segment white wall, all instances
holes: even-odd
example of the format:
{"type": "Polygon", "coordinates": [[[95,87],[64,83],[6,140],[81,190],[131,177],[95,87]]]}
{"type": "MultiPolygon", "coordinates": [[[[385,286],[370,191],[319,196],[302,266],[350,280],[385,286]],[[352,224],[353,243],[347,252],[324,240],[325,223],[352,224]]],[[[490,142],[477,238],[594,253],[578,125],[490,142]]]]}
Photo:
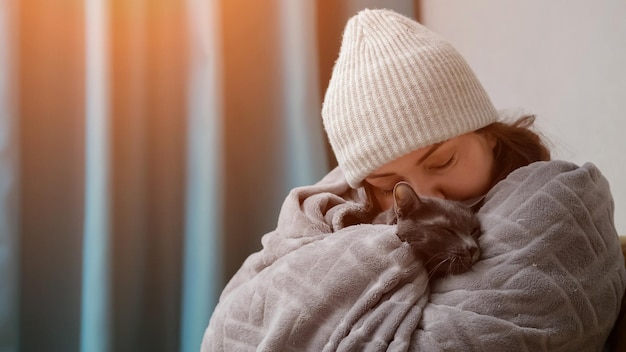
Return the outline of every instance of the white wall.
{"type": "Polygon", "coordinates": [[[580,164],[589,161],[597,165],[610,182],[616,206],[615,219],[618,232],[626,236],[626,0],[535,0],[515,1],[489,0],[421,0],[421,22],[448,40],[463,54],[483,83],[498,109],[519,109],[537,114],[538,126],[551,143],[554,158],[569,160],[580,164]]]}

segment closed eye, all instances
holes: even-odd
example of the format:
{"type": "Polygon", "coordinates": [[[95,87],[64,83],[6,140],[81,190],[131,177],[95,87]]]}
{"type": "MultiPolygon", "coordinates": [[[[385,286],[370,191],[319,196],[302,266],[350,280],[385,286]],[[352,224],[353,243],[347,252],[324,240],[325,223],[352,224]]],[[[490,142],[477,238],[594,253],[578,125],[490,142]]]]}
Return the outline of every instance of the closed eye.
{"type": "Polygon", "coordinates": [[[457,154],[455,153],[451,155],[449,159],[447,159],[444,163],[440,164],[436,164],[430,167],[431,169],[436,170],[442,170],[447,168],[454,164],[455,160],[456,162],[457,154]]]}

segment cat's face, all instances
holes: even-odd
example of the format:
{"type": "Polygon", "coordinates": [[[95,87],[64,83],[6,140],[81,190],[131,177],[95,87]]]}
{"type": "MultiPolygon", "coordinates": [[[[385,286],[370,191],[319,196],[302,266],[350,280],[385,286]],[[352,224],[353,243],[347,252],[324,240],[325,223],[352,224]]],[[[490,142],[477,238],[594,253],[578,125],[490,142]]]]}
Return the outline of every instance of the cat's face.
{"type": "Polygon", "coordinates": [[[409,243],[416,256],[424,261],[424,265],[428,271],[430,276],[444,276],[450,274],[457,274],[467,271],[478,259],[481,253],[476,240],[480,234],[480,224],[475,214],[468,208],[460,203],[434,198],[419,197],[407,183],[400,182],[394,188],[394,209],[397,219],[398,235],[401,240],[409,243]]]}

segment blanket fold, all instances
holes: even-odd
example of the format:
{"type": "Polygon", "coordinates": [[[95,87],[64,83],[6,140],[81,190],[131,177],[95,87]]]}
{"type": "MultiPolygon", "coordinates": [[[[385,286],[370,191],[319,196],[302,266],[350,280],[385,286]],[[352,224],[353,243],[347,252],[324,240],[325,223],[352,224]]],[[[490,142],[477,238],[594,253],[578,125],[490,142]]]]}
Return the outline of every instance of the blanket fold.
{"type": "Polygon", "coordinates": [[[293,189],[284,202],[276,229],[262,237],[263,249],[249,257],[224,289],[205,334],[201,351],[531,351],[552,350],[600,351],[618,314],[626,283],[624,261],[613,222],[613,204],[608,183],[595,166],[587,163],[581,167],[561,161],[535,163],[515,171],[491,190],[478,214],[484,230],[479,240],[482,256],[469,272],[429,282],[425,269],[406,243],[399,242],[393,225],[355,224],[368,218],[363,191],[349,188],[340,170],[335,169],[316,185],[293,189]]]}

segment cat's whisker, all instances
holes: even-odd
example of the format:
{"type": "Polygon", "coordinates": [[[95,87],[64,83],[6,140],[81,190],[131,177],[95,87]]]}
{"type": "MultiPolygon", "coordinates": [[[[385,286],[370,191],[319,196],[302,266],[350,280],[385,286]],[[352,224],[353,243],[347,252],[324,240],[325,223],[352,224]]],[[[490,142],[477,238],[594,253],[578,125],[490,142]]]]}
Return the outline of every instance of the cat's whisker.
{"type": "Polygon", "coordinates": [[[455,256],[450,256],[449,261],[450,262],[447,268],[446,272],[444,276],[445,277],[451,276],[453,273],[454,275],[453,270],[457,257],[455,256]]]}
{"type": "MultiPolygon", "coordinates": [[[[436,254],[435,256],[431,256],[428,260],[424,262],[424,266],[428,266],[433,260],[437,260],[438,258],[436,257],[438,257],[436,254]]],[[[444,259],[446,259],[445,256],[444,259]]],[[[441,265],[441,263],[438,264],[441,265]]]]}
{"type": "MultiPolygon", "coordinates": [[[[442,265],[443,265],[447,262],[450,261],[450,258],[445,258],[445,259],[437,263],[428,273],[428,275],[429,279],[433,277],[442,265]]],[[[436,258],[431,258],[431,260],[434,259],[436,258]]]]}

